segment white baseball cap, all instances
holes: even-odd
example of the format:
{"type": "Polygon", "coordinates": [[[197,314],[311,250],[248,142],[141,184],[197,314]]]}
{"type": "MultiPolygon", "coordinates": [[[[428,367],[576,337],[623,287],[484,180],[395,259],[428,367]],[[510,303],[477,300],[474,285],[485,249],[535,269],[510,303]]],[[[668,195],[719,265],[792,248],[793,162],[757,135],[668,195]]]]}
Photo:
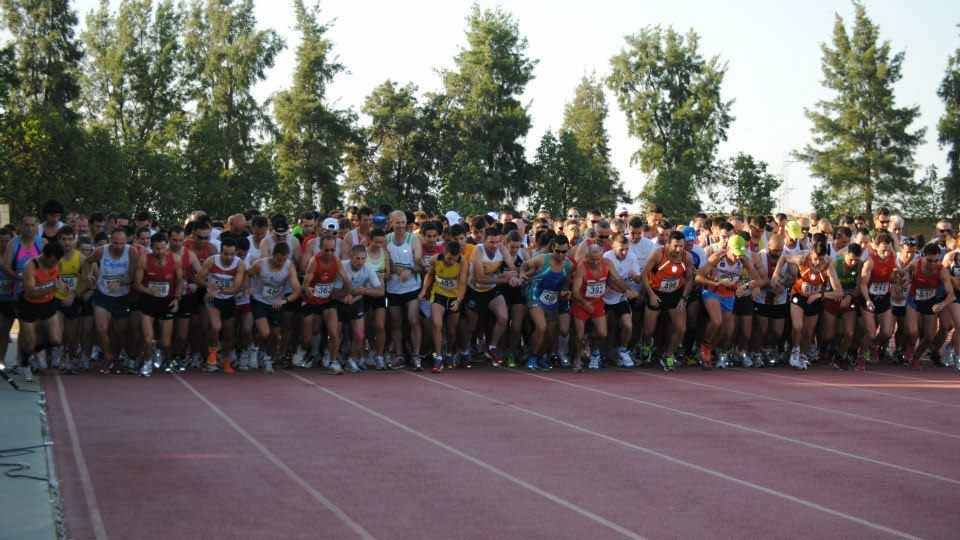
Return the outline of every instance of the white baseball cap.
{"type": "Polygon", "coordinates": [[[454,210],[449,210],[451,211],[446,212],[445,216],[448,221],[450,226],[454,225],[459,224],[462,219],[458,212],[454,210]]]}
{"type": "Polygon", "coordinates": [[[324,229],[330,230],[335,232],[339,230],[339,223],[337,219],[331,217],[327,217],[322,223],[321,227],[324,229]]]}
{"type": "Polygon", "coordinates": [[[620,207],[617,211],[616,216],[618,217],[622,214],[627,213],[625,214],[629,214],[629,210],[625,207],[620,207]]]}

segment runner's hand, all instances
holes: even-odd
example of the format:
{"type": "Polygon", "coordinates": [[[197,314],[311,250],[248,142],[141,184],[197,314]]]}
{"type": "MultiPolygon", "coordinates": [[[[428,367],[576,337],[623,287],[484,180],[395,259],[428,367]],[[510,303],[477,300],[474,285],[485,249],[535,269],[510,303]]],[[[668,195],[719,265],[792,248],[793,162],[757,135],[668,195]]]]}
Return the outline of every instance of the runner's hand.
{"type": "Polygon", "coordinates": [[[650,295],[648,301],[651,308],[659,308],[660,302],[659,296],[655,293],[650,295]]]}

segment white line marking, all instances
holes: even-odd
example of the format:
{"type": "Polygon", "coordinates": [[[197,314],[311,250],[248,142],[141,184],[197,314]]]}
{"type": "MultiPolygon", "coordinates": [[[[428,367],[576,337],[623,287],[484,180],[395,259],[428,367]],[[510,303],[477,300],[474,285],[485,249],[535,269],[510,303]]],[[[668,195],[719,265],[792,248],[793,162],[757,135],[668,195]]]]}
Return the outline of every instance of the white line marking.
{"type": "MultiPolygon", "coordinates": [[[[868,371],[865,373],[872,375],[879,375],[923,382],[930,383],[936,383],[949,384],[953,385],[956,389],[960,389],[960,378],[952,378],[951,380],[939,379],[930,379],[894,373],[875,371],[868,371]]],[[[952,367],[949,371],[954,371],[952,367]]]]}
{"type": "Polygon", "coordinates": [[[361,525],[348,516],[345,512],[311,485],[293,470],[269,449],[245,430],[235,421],[179,375],[175,375],[176,379],[255,448],[269,461],[339,519],[359,536],[366,540],[376,540],[376,538],[361,525]]]}
{"type": "Polygon", "coordinates": [[[786,442],[881,466],[956,485],[960,485],[960,480],[936,474],[859,455],[817,444],[731,422],[710,417],[649,401],[639,399],[553,378],[527,372],[511,370],[517,373],[534,377],[611,397],[663,410],[673,413],[713,423],[786,442]]]}
{"type": "Polygon", "coordinates": [[[295,373],[283,370],[283,373],[299,380],[331,396],[395,427],[417,437],[492,473],[508,481],[595,522],[634,540],[645,540],[643,536],[618,524],[582,508],[576,504],[514,476],[490,464],[402,423],[331,390],[295,373]]]}
{"type": "Polygon", "coordinates": [[[960,404],[955,404],[947,403],[910,396],[894,394],[879,391],[858,386],[853,383],[836,382],[836,383],[813,379],[788,376],[780,374],[772,373],[767,369],[759,370],[736,368],[732,368],[733,371],[749,373],[764,376],[762,375],[800,381],[810,384],[816,384],[826,388],[845,389],[871,393],[904,400],[915,401],[933,405],[953,407],[960,408],[960,404]]]}
{"type": "Polygon", "coordinates": [[[689,384],[771,401],[802,407],[834,414],[844,415],[861,420],[879,423],[909,430],[913,430],[950,438],[960,439],[960,435],[952,434],[934,430],[866,416],[834,409],[788,400],[750,392],[677,378],[670,377],[647,372],[622,368],[615,368],[621,371],[651,377],[677,383],[689,384]]]}
{"type": "Polygon", "coordinates": [[[79,474],[82,489],[90,517],[94,535],[97,540],[108,540],[108,538],[95,494],[94,488],[79,441],[77,429],[74,418],[61,377],[57,373],[55,377],[62,409],[71,441],[71,447],[79,474]]]}
{"type": "Polygon", "coordinates": [[[817,510],[839,518],[902,538],[915,539],[919,538],[911,534],[832,509],[802,498],[795,496],[736,477],[659,452],[655,450],[632,443],[541,413],[509,403],[454,385],[413,373],[405,372],[409,375],[417,377],[425,381],[452,389],[475,397],[537,417],[579,432],[587,434],[670,462],[685,467],[725,480],[817,510]]]}

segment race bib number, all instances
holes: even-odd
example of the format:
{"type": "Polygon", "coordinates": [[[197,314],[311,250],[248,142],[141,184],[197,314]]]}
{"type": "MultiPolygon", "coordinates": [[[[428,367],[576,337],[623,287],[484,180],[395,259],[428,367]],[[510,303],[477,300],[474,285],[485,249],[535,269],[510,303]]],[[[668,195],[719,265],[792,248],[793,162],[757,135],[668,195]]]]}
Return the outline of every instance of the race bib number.
{"type": "Polygon", "coordinates": [[[455,290],[457,287],[457,279],[442,278],[438,278],[437,282],[440,287],[447,290],[455,290]]]}
{"type": "Polygon", "coordinates": [[[11,296],[13,292],[13,280],[5,280],[0,282],[0,295],[5,296],[11,296]]]}
{"type": "Polygon", "coordinates": [[[670,278],[662,280],[659,291],[665,293],[671,293],[676,291],[679,287],[679,278],[670,278]]]}
{"type": "MultiPolygon", "coordinates": [[[[66,284],[68,291],[75,291],[77,288],[78,280],[77,276],[61,276],[62,280],[66,284]]],[[[0,294],[2,294],[2,284],[0,284],[0,294]]]]}
{"type": "Polygon", "coordinates": [[[328,298],[331,296],[333,288],[333,284],[319,284],[314,286],[314,296],[318,298],[328,298]]]}
{"type": "Polygon", "coordinates": [[[556,304],[559,296],[557,291],[547,290],[543,290],[539,296],[539,300],[543,305],[547,306],[551,306],[556,304]]]}
{"type": "Polygon", "coordinates": [[[890,285],[889,282],[881,282],[879,283],[874,283],[870,284],[869,289],[869,295],[882,296],[888,294],[890,289],[890,285]]]}
{"type": "Polygon", "coordinates": [[[161,297],[168,297],[170,290],[170,284],[167,282],[162,282],[150,281],[148,284],[148,289],[153,295],[161,297]]]}
{"type": "Polygon", "coordinates": [[[819,293],[822,287],[818,284],[813,284],[805,281],[802,285],[802,291],[805,295],[809,295],[819,293]]]}
{"type": "Polygon", "coordinates": [[[115,292],[119,290],[123,287],[123,282],[122,284],[121,278],[117,277],[118,278],[104,278],[106,287],[108,291],[115,292]]]}
{"type": "Polygon", "coordinates": [[[281,293],[281,289],[277,287],[273,287],[268,285],[264,285],[262,289],[262,296],[266,299],[271,300],[275,300],[279,297],[281,293]]]}
{"type": "Polygon", "coordinates": [[[606,285],[605,281],[597,281],[595,282],[588,282],[586,286],[585,296],[588,298],[599,298],[605,295],[606,285]]]}
{"type": "Polygon", "coordinates": [[[934,298],[936,294],[936,289],[930,288],[918,288],[915,292],[915,297],[917,301],[925,301],[930,300],[934,298]]]}

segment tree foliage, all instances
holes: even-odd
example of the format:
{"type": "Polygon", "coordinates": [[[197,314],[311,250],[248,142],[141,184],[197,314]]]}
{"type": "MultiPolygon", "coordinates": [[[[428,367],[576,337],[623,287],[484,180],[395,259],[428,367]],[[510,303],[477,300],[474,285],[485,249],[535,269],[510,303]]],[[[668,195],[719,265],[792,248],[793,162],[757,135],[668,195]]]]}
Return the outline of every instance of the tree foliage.
{"type": "Polygon", "coordinates": [[[957,215],[960,204],[960,47],[948,59],[946,71],[937,93],[944,103],[945,109],[938,123],[938,141],[941,147],[947,147],[947,159],[948,167],[947,174],[944,178],[944,208],[951,215],[957,215]]]}
{"type": "Polygon", "coordinates": [[[761,216],[770,214],[775,206],[774,194],[781,184],[782,179],[768,172],[766,162],[759,160],[748,154],[741,153],[716,166],[716,183],[721,189],[717,190],[714,202],[723,207],[731,209],[744,216],[761,216]]]}
{"type": "Polygon", "coordinates": [[[814,176],[823,179],[825,185],[814,195],[843,201],[844,210],[856,207],[872,215],[875,200],[907,193],[915,168],[913,154],[917,146],[923,141],[924,129],[910,130],[910,126],[919,115],[919,107],[895,107],[894,85],[902,76],[904,53],[892,53],[890,42],[879,42],[879,28],[868,18],[863,4],[855,3],[855,16],[852,31],[848,31],[841,16],[836,16],[831,45],[821,44],[823,85],[834,93],[834,98],[818,102],[816,108],[805,112],[812,123],[813,142],[797,153],[797,157],[808,164],[814,176]]]}
{"type": "Polygon", "coordinates": [[[343,172],[343,159],[349,142],[354,135],[353,126],[355,119],[352,111],[335,109],[328,104],[325,98],[328,86],[338,74],[346,68],[332,56],[333,45],[327,38],[328,27],[319,22],[319,7],[306,8],[302,0],[294,0],[297,28],[302,37],[297,53],[297,62],[292,87],[276,95],[274,109],[279,128],[279,139],[277,147],[277,165],[279,177],[279,187],[272,205],[276,209],[288,212],[318,207],[328,209],[338,208],[341,198],[338,179],[343,172]]]}
{"type": "Polygon", "coordinates": [[[649,178],[642,195],[642,199],[660,204],[668,214],[674,216],[689,215],[699,208],[698,193],[700,185],[708,179],[718,144],[726,139],[727,130],[733,119],[730,113],[732,101],[724,101],[720,93],[727,66],[718,57],[704,58],[699,50],[699,36],[692,30],[683,36],[672,29],[652,26],[626,38],[626,47],[611,59],[611,73],[607,81],[627,119],[629,134],[640,140],[640,147],[631,158],[649,178]]]}

